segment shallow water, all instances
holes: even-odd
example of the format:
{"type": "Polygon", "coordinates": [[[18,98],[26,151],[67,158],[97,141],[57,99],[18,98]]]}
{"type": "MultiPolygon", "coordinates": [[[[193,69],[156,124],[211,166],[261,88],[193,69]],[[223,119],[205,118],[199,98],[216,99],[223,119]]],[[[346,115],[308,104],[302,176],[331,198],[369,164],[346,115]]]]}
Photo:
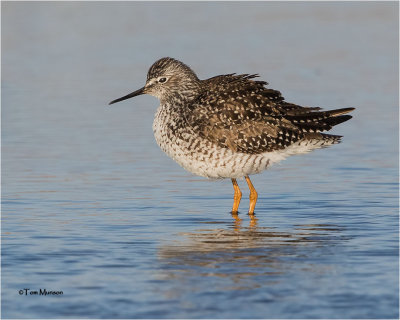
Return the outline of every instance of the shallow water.
{"type": "Polygon", "coordinates": [[[398,210],[398,43],[397,4],[393,3],[117,3],[63,2],[2,3],[2,318],[399,318],[398,210]],[[230,180],[211,181],[191,176],[163,154],[155,144],[151,127],[158,100],[144,96],[108,107],[107,102],[143,86],[148,66],[158,58],[169,55],[180,59],[192,66],[202,79],[223,73],[258,73],[290,101],[309,106],[338,107],[356,107],[353,119],[337,127],[333,132],[344,136],[342,144],[289,159],[252,179],[259,193],[255,220],[247,216],[248,193],[245,181],[239,181],[244,195],[237,220],[230,214],[233,192],[230,180]],[[62,295],[44,297],[19,289],[63,291],[62,295]]]}

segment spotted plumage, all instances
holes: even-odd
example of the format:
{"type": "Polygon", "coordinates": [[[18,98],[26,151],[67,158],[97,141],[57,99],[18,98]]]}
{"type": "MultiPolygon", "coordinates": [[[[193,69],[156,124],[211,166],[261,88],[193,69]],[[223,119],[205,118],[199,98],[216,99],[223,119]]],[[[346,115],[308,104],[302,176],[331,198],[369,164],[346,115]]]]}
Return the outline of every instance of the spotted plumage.
{"type": "Polygon", "coordinates": [[[158,97],[161,102],[154,119],[153,129],[156,140],[161,149],[188,171],[198,175],[210,178],[231,178],[235,189],[236,178],[258,173],[262,171],[272,164],[280,161],[293,154],[299,154],[340,142],[340,136],[321,133],[342,122],[349,120],[351,116],[345,114],[355,109],[349,108],[325,111],[317,107],[302,107],[285,101],[280,92],[266,87],[268,82],[254,80],[259,75],[253,74],[238,75],[234,74],[221,75],[201,81],[188,66],[177,60],[170,58],[162,58],[154,63],[148,71],[146,86],[109,104],[145,93],[158,97]]]}

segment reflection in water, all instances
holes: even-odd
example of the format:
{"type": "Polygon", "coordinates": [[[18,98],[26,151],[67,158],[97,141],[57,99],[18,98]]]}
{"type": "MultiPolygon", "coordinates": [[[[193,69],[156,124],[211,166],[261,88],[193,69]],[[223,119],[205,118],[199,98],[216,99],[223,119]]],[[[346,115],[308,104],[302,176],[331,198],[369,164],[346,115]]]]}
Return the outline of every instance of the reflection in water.
{"type": "Polygon", "coordinates": [[[200,287],[208,285],[203,282],[205,276],[209,280],[221,291],[254,289],[264,286],[273,286],[285,279],[294,269],[301,272],[310,272],[316,274],[324,273],[332,268],[326,265],[313,264],[314,258],[320,253],[326,255],[328,250],[334,250],[335,245],[347,239],[341,234],[342,228],[336,225],[320,224],[297,225],[292,231],[276,231],[275,228],[258,227],[256,218],[251,219],[248,227],[242,226],[242,221],[238,216],[228,229],[203,229],[188,233],[180,233],[184,238],[174,243],[160,248],[159,257],[163,266],[159,279],[164,281],[173,280],[176,291],[172,294],[182,296],[183,291],[200,292],[205,290],[200,287]]]}
{"type": "MultiPolygon", "coordinates": [[[[242,220],[237,213],[232,213],[232,217],[233,217],[235,221],[234,224],[234,229],[235,231],[239,231],[241,227],[242,221],[242,220]]],[[[257,226],[257,222],[258,220],[254,214],[253,215],[249,215],[250,220],[249,224],[250,228],[254,228],[257,226]]]]}

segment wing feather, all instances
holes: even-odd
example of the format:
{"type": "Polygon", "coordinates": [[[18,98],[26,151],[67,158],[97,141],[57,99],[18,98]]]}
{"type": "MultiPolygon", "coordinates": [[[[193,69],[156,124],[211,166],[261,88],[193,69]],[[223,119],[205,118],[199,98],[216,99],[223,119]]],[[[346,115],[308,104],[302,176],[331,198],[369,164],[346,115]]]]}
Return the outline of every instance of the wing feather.
{"type": "Polygon", "coordinates": [[[334,125],[349,120],[351,116],[342,114],[350,112],[353,108],[340,109],[322,112],[320,107],[303,107],[286,102],[279,91],[265,88],[266,82],[251,80],[258,75],[250,74],[239,75],[233,74],[217,76],[203,81],[205,89],[189,108],[185,109],[185,117],[188,124],[196,133],[223,148],[228,148],[236,152],[256,154],[282,149],[299,140],[310,136],[314,138],[322,131],[331,129],[334,125]]]}

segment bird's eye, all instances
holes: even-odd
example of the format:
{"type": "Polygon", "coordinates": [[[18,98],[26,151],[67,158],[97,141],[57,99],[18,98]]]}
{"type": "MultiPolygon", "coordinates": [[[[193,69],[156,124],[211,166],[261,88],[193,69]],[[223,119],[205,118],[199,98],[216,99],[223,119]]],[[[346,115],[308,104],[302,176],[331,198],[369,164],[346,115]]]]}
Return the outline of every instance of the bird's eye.
{"type": "Polygon", "coordinates": [[[167,81],[167,78],[163,77],[162,77],[158,79],[158,82],[163,83],[167,81]]]}

